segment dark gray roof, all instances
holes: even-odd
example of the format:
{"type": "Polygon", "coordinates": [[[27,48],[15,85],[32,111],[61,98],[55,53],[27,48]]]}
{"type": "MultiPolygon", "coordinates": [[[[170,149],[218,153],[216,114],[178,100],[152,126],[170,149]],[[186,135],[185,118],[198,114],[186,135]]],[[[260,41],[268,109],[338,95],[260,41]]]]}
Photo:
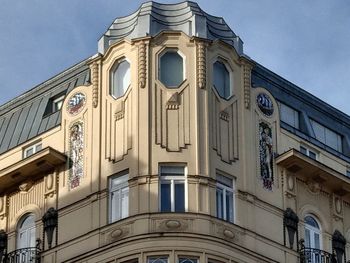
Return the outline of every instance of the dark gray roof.
{"type": "Polygon", "coordinates": [[[348,162],[350,162],[350,116],[349,116],[335,108],[313,95],[281,77],[261,65],[257,63],[252,71],[252,87],[263,87],[270,91],[273,96],[279,101],[298,111],[300,126],[298,130],[281,121],[281,127],[293,133],[303,139],[343,159],[348,162]],[[342,152],[339,152],[324,144],[318,141],[313,133],[310,122],[311,119],[334,131],[342,136],[342,152]]]}
{"type": "Polygon", "coordinates": [[[243,42],[230,28],[226,23],[222,17],[217,17],[207,14],[199,7],[197,3],[187,1],[182,3],[172,4],[162,4],[154,2],[147,2],[142,4],[138,10],[129,16],[118,18],[114,21],[105,34],[99,39],[98,52],[104,54],[110,45],[125,38],[130,39],[156,35],[160,32],[165,30],[180,31],[184,32],[189,36],[194,36],[211,40],[219,39],[224,41],[233,46],[240,55],[243,54],[243,42]]]}
{"type": "Polygon", "coordinates": [[[88,83],[90,76],[90,70],[85,60],[30,90],[5,104],[0,106],[0,154],[1,154],[39,135],[61,124],[61,111],[53,112],[47,111],[48,104],[50,103],[50,99],[55,98],[57,95],[66,94],[76,87],[88,83]]]}

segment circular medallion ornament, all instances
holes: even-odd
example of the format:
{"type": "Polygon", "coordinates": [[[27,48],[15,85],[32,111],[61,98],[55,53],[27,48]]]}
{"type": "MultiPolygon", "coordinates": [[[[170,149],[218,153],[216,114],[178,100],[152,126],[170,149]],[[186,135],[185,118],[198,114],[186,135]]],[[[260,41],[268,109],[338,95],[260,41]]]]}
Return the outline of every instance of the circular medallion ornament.
{"type": "Polygon", "coordinates": [[[86,100],[86,98],[84,94],[80,92],[78,92],[71,96],[67,104],[67,110],[69,114],[74,115],[78,114],[83,108],[85,104],[86,100]]]}
{"type": "Polygon", "coordinates": [[[272,115],[274,111],[273,103],[271,99],[267,94],[263,93],[259,93],[257,97],[257,104],[261,112],[265,115],[269,117],[272,116],[272,115]]]}

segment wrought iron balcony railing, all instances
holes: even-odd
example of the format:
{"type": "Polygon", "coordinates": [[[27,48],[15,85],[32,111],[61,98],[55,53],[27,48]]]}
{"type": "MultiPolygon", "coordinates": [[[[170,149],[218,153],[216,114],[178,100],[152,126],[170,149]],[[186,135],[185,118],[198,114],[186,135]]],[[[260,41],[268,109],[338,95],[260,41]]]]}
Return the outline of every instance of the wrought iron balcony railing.
{"type": "Polygon", "coordinates": [[[328,252],[319,249],[302,247],[300,250],[300,263],[346,263],[345,260],[342,262],[338,262],[335,254],[332,254],[328,252]]]}
{"type": "Polygon", "coordinates": [[[15,250],[6,254],[4,257],[3,261],[0,260],[0,262],[7,263],[40,263],[40,254],[39,256],[40,251],[38,248],[34,247],[27,247],[29,248],[24,248],[15,250]]]}

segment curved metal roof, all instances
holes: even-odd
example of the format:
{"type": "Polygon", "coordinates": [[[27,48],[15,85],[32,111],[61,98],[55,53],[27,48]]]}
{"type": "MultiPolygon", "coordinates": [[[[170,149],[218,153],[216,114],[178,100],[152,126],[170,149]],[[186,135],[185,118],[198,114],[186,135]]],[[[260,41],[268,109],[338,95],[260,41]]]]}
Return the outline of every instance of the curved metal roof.
{"type": "Polygon", "coordinates": [[[138,10],[129,16],[117,18],[111,25],[99,41],[98,46],[98,52],[104,54],[110,45],[122,39],[132,39],[149,36],[154,36],[163,31],[171,30],[174,31],[181,31],[191,37],[193,36],[211,40],[221,40],[233,46],[239,54],[243,54],[243,42],[230,28],[226,23],[223,18],[210,15],[203,11],[196,3],[189,1],[175,4],[163,4],[155,2],[147,2],[142,4],[138,10]]]}

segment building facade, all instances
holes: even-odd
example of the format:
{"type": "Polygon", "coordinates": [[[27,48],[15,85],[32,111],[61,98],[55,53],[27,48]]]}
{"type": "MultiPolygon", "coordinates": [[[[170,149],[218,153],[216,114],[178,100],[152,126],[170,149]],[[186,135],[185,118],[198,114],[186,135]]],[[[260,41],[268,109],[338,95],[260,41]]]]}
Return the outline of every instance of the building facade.
{"type": "Polygon", "coordinates": [[[0,107],[0,262],[145,262],[149,263],[314,262],[346,262],[346,254],[350,259],[350,117],[270,71],[244,54],[242,41],[221,18],[206,14],[196,3],[187,2],[171,5],[147,2],[131,15],[116,19],[98,43],[98,53],[0,107]]]}

